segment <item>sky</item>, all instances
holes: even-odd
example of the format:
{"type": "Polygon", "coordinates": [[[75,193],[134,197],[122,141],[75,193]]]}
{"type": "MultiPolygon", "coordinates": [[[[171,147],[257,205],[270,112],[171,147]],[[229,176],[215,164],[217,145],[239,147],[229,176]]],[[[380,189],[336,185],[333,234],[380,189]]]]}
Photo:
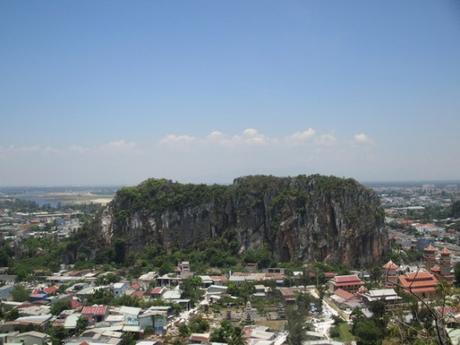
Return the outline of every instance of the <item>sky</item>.
{"type": "Polygon", "coordinates": [[[0,0],[0,186],[136,184],[149,177],[167,178],[185,182],[228,183],[238,176],[253,174],[293,175],[318,173],[356,178],[361,181],[440,180],[460,179],[460,0],[315,1],[272,0],[192,1],[124,1],[114,0],[46,1],[0,0]]]}

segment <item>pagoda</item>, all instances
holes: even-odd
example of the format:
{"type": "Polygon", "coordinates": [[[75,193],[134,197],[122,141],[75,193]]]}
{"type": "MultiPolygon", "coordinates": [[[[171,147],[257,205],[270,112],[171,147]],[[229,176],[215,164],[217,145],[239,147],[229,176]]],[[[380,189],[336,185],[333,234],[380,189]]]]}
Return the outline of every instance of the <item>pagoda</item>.
{"type": "Polygon", "coordinates": [[[383,267],[383,279],[385,288],[393,288],[398,282],[398,274],[399,266],[396,264],[391,260],[390,259],[383,267]]]}

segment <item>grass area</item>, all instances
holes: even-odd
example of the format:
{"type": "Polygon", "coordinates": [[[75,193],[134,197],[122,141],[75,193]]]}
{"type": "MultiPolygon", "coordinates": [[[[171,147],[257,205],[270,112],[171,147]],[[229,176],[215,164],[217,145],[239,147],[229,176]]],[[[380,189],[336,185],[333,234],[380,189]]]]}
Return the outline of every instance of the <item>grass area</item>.
{"type": "Polygon", "coordinates": [[[265,326],[275,331],[280,331],[284,330],[286,322],[285,320],[262,320],[254,322],[256,325],[265,326]]]}
{"type": "Polygon", "coordinates": [[[351,332],[350,326],[348,323],[344,322],[343,322],[338,325],[339,335],[339,340],[343,342],[350,342],[354,340],[354,337],[351,332]]]}

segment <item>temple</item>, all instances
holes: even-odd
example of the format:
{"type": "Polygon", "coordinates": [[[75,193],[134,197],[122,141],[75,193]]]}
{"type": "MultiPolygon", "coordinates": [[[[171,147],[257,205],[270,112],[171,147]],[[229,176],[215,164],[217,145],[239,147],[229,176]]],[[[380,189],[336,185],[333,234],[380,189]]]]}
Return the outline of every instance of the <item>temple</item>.
{"type": "Polygon", "coordinates": [[[424,257],[425,265],[426,269],[432,273],[439,281],[444,282],[448,284],[452,284],[454,280],[454,276],[451,272],[452,268],[451,259],[450,255],[451,255],[450,251],[445,247],[440,251],[439,260],[436,259],[436,248],[430,245],[424,249],[424,257]]]}
{"type": "Polygon", "coordinates": [[[407,293],[411,293],[423,298],[428,298],[432,297],[436,294],[438,283],[438,281],[434,275],[428,272],[424,271],[418,271],[416,272],[412,272],[399,276],[399,284],[407,293]]]}

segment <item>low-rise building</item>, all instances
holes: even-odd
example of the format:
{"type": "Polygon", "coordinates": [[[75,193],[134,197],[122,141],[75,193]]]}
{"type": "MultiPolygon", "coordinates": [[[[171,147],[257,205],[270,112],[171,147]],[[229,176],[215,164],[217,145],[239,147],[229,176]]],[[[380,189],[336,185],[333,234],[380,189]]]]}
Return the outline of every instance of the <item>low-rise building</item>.
{"type": "Polygon", "coordinates": [[[354,275],[342,275],[336,276],[329,281],[329,287],[331,291],[332,292],[333,292],[339,288],[347,291],[352,293],[357,292],[360,287],[364,285],[364,283],[357,275],[353,274],[354,275]]]}

